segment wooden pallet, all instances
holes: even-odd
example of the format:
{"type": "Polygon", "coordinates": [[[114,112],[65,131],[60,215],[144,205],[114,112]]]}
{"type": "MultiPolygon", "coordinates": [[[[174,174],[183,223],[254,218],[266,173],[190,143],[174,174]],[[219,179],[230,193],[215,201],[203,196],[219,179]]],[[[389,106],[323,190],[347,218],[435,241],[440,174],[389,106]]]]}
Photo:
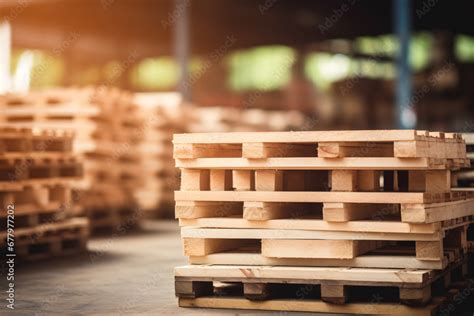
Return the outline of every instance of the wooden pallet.
{"type": "MultiPolygon", "coordinates": [[[[442,264],[445,259],[445,250],[453,250],[455,254],[453,259],[458,258],[466,253],[468,248],[466,236],[467,224],[444,231],[439,231],[432,234],[406,233],[385,233],[316,231],[294,230],[252,229],[197,228],[183,228],[181,232],[185,255],[190,256],[201,257],[249,246],[253,246],[263,257],[277,259],[288,259],[292,258],[303,259],[354,259],[360,256],[389,246],[402,245],[409,249],[408,253],[412,255],[419,261],[434,261],[442,264]]],[[[405,252],[398,255],[405,255],[405,252]]],[[[342,266],[345,261],[341,261],[342,266]]]]}
{"type": "Polygon", "coordinates": [[[69,131],[61,131],[49,129],[39,129],[21,128],[0,126],[0,158],[11,158],[24,157],[30,155],[40,153],[61,153],[70,152],[72,149],[73,134],[69,131]]]}
{"type": "MultiPolygon", "coordinates": [[[[54,222],[69,218],[75,214],[77,207],[71,203],[71,196],[72,190],[70,186],[64,185],[52,185],[24,186],[21,191],[4,192],[0,192],[0,204],[3,211],[0,211],[0,218],[4,224],[6,222],[8,205],[15,205],[15,228],[32,227],[40,224],[54,222]]],[[[6,229],[2,223],[2,230],[6,229]]]]}
{"type": "Polygon", "coordinates": [[[421,306],[429,304],[435,296],[446,293],[452,284],[467,279],[467,263],[462,261],[452,265],[444,271],[436,273],[429,270],[418,270],[414,271],[391,269],[321,268],[287,267],[206,266],[187,266],[175,268],[175,293],[181,299],[198,299],[202,297],[238,297],[254,302],[271,302],[276,299],[296,299],[303,303],[315,299],[328,303],[335,309],[331,312],[335,312],[343,306],[349,307],[356,302],[371,304],[395,303],[413,306],[421,306]]]}
{"type": "MultiPolygon", "coordinates": [[[[211,296],[192,299],[188,298],[179,298],[179,306],[191,308],[212,308],[250,310],[263,310],[274,311],[297,312],[324,313],[328,313],[364,315],[408,315],[423,316],[446,315],[450,315],[449,308],[456,305],[457,300],[462,299],[461,291],[457,289],[452,289],[443,296],[433,298],[433,302],[424,307],[414,307],[403,305],[396,303],[378,303],[376,298],[373,303],[356,303],[341,305],[336,305],[324,302],[320,300],[282,299],[274,299],[266,301],[251,301],[243,298],[235,297],[221,297],[211,296]]],[[[469,286],[462,284],[461,289],[469,288],[469,286]]]]}
{"type": "MultiPolygon", "coordinates": [[[[458,134],[431,133],[416,131],[344,131],[337,132],[240,133],[212,134],[177,134],[174,138],[174,154],[177,166],[181,168],[181,190],[175,193],[178,209],[191,203],[212,202],[245,202],[249,204],[260,202],[260,206],[247,206],[253,212],[243,212],[247,220],[262,220],[280,217],[287,212],[286,207],[272,204],[297,202],[324,203],[323,218],[328,221],[344,221],[366,219],[381,207],[372,204],[401,204],[402,221],[424,222],[428,220],[426,209],[431,207],[430,203],[446,203],[473,197],[472,192],[452,192],[451,187],[451,169],[467,165],[465,144],[458,134]],[[262,217],[260,210],[264,208],[268,215],[262,217]]],[[[468,210],[463,216],[472,215],[468,210]]],[[[451,210],[457,206],[447,205],[451,210]]],[[[177,217],[181,218],[178,210],[177,217]]]]}
{"type": "Polygon", "coordinates": [[[66,106],[42,107],[38,106],[11,108],[4,109],[0,114],[0,124],[21,126],[21,124],[38,123],[42,123],[49,126],[51,128],[56,128],[57,124],[61,125],[66,124],[83,125],[87,125],[93,122],[92,120],[100,113],[100,108],[85,105],[77,106],[66,106]]]}
{"type": "Polygon", "coordinates": [[[189,219],[211,217],[219,217],[240,214],[246,219],[255,221],[282,218],[292,218],[304,215],[318,215],[322,208],[323,220],[330,222],[342,222],[354,220],[382,220],[388,217],[398,216],[402,222],[413,223],[431,223],[474,215],[472,191],[466,192],[454,191],[447,195],[435,196],[427,193],[407,192],[305,192],[281,192],[223,191],[175,191],[176,207],[176,218],[189,219]],[[443,199],[449,201],[444,203],[443,199]]]}
{"type": "Polygon", "coordinates": [[[83,174],[83,161],[71,154],[65,156],[53,158],[49,157],[45,158],[40,155],[40,157],[21,159],[5,160],[0,159],[0,168],[2,175],[0,178],[0,187],[3,185],[7,185],[12,182],[21,183],[25,185],[38,185],[44,180],[62,180],[66,179],[73,180],[77,180],[81,178],[83,174]]]}
{"type": "Polygon", "coordinates": [[[380,130],[378,131],[325,131],[301,132],[238,133],[175,134],[173,140],[175,146],[174,157],[180,159],[239,157],[254,159],[260,159],[272,157],[319,157],[332,158],[355,157],[384,157],[465,159],[465,144],[460,134],[406,130],[380,130]]]}
{"type": "MultiPolygon", "coordinates": [[[[62,222],[45,224],[29,228],[23,228],[15,229],[15,246],[14,248],[16,256],[22,260],[29,261],[33,261],[52,257],[69,255],[83,251],[86,249],[89,232],[89,224],[87,219],[79,218],[73,218],[62,222]]],[[[0,232],[1,240],[0,247],[2,251],[6,251],[6,232],[0,232]]]]}
{"type": "Polygon", "coordinates": [[[474,215],[474,191],[451,189],[451,171],[469,165],[464,142],[459,134],[413,131],[345,131],[323,132],[179,134],[174,136],[174,157],[181,172],[181,188],[175,192],[176,216],[180,221],[184,252],[193,266],[185,267],[182,275],[177,274],[177,290],[181,305],[190,306],[210,303],[255,306],[253,302],[248,303],[243,297],[265,301],[262,306],[278,305],[280,310],[291,310],[275,303],[282,299],[296,310],[318,312],[403,313],[407,314],[431,312],[440,306],[436,301],[428,310],[402,309],[400,302],[427,304],[440,283],[443,291],[454,277],[450,272],[457,269],[458,280],[466,276],[467,229],[474,215]],[[369,288],[395,300],[386,302],[383,309],[368,309],[370,298],[358,306],[356,300],[340,309],[328,309],[323,301],[335,303],[346,303],[353,294],[358,299],[369,288]],[[311,300],[303,310],[291,301],[294,297],[280,297],[294,284],[311,287],[311,300]],[[415,287],[402,276],[408,272],[419,273],[427,268],[432,274],[415,287]],[[395,283],[369,284],[373,278],[390,273],[390,269],[397,269],[395,283]],[[356,273],[365,270],[359,283],[343,273],[356,273]],[[237,294],[238,298],[208,297],[214,290],[215,295],[237,294]],[[339,278],[330,280],[333,271],[339,278]],[[454,268],[459,261],[463,267],[454,268]]]}
{"type": "Polygon", "coordinates": [[[27,94],[15,93],[9,93],[0,95],[0,107],[3,110],[35,106],[41,108],[48,107],[53,108],[63,106],[75,106],[82,105],[85,103],[90,103],[94,90],[90,88],[83,88],[79,89],[75,88],[59,88],[55,89],[32,91],[27,94]]]}

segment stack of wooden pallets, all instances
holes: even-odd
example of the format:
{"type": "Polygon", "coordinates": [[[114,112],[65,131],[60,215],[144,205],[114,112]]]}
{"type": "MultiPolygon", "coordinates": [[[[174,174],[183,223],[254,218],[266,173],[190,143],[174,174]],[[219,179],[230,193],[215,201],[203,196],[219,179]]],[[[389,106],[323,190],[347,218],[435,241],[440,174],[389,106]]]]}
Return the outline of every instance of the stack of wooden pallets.
{"type": "Polygon", "coordinates": [[[200,107],[192,105],[184,105],[184,114],[188,120],[186,127],[188,132],[223,132],[254,131],[282,131],[297,130],[311,125],[307,117],[300,112],[296,111],[288,111],[266,110],[254,108],[255,109],[248,109],[224,107],[200,107]]]}
{"type": "Polygon", "coordinates": [[[90,103],[95,105],[101,111],[95,119],[96,131],[89,143],[83,143],[83,150],[85,158],[85,179],[82,190],[77,192],[87,215],[91,220],[91,226],[94,231],[130,229],[138,224],[141,219],[141,213],[136,201],[135,194],[143,184],[143,175],[142,156],[140,150],[140,144],[143,138],[142,127],[142,117],[133,101],[132,95],[126,92],[117,89],[98,87],[90,97],[90,103]]]}
{"type": "Polygon", "coordinates": [[[75,203],[81,205],[83,213],[91,219],[91,226],[94,231],[106,228],[116,229],[125,224],[129,226],[138,222],[135,193],[141,185],[143,172],[140,153],[138,149],[141,139],[140,129],[142,120],[133,103],[131,94],[117,89],[102,87],[89,87],[87,88],[62,88],[30,92],[26,94],[9,94],[0,96],[0,121],[3,125],[15,127],[33,127],[74,130],[75,134],[73,146],[74,152],[84,158],[84,179],[73,191],[75,203]]]}
{"type": "Polygon", "coordinates": [[[458,289],[467,286],[467,228],[474,214],[474,195],[470,192],[451,189],[451,171],[468,165],[465,144],[459,134],[405,130],[365,131],[181,134],[174,135],[174,156],[182,174],[180,191],[175,192],[176,216],[180,221],[184,251],[191,265],[175,268],[176,293],[180,306],[322,312],[338,313],[428,315],[441,308],[458,289]]]}
{"type": "Polygon", "coordinates": [[[177,93],[169,92],[163,93],[139,93],[135,94],[134,101],[139,106],[139,110],[144,118],[144,122],[142,127],[143,135],[143,140],[140,146],[143,166],[146,171],[143,176],[144,184],[136,194],[140,208],[151,217],[163,217],[172,218],[174,206],[174,197],[173,192],[179,188],[179,171],[174,168],[172,138],[174,133],[180,133],[184,131],[184,125],[187,121],[183,116],[185,112],[181,106],[181,96],[177,93]]]}
{"type": "Polygon", "coordinates": [[[82,162],[72,151],[72,134],[46,130],[34,130],[25,128],[5,127],[0,127],[0,169],[1,233],[0,248],[5,251],[13,245],[15,255],[27,260],[31,260],[74,253],[86,249],[89,228],[87,219],[74,217],[77,212],[71,198],[72,184],[82,178],[83,169],[82,162]]]}

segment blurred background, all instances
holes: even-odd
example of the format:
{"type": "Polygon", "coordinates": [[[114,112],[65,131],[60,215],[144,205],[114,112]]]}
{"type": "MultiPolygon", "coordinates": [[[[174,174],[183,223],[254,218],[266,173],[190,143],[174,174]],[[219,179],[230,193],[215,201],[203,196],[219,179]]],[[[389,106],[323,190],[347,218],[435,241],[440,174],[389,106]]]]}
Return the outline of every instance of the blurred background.
{"type": "MultiPolygon", "coordinates": [[[[64,295],[61,285],[79,295],[101,290],[104,297],[80,306],[74,311],[115,312],[141,311],[128,301],[130,292],[140,293],[139,301],[144,309],[159,305],[169,312],[178,310],[174,301],[172,274],[173,267],[184,263],[177,221],[149,221],[158,218],[174,218],[173,192],[179,189],[179,171],[174,168],[172,138],[174,133],[207,132],[366,129],[422,129],[467,133],[474,132],[474,28],[472,17],[472,1],[424,0],[331,0],[17,0],[0,2],[0,139],[4,128],[38,128],[57,131],[70,130],[74,133],[70,149],[66,138],[63,154],[73,158],[74,170],[68,183],[49,185],[34,183],[19,192],[0,192],[3,209],[12,198],[16,205],[16,235],[25,237],[16,246],[31,261],[88,249],[87,257],[77,260],[61,261],[53,266],[37,265],[21,274],[18,281],[29,304],[22,305],[25,312],[68,310],[77,303],[73,295],[64,295]],[[96,235],[106,233],[107,239],[88,240],[89,235],[72,229],[86,224],[69,221],[78,217],[88,218],[87,228],[96,235]],[[150,296],[142,295],[143,284],[151,279],[150,296]],[[122,237],[141,226],[143,235],[122,237]],[[57,249],[57,241],[70,245],[69,249],[57,249]],[[88,272],[85,282],[73,277],[88,272]],[[46,277],[29,282],[39,272],[46,277]],[[56,299],[44,305],[45,295],[56,299]],[[87,263],[94,263],[93,269],[87,270],[87,263]]],[[[458,179],[463,186],[474,186],[473,171],[463,171],[458,179]]],[[[51,162],[27,155],[25,160],[50,167],[51,162]]],[[[8,163],[0,165],[2,178],[7,179],[8,163]]],[[[474,151],[474,137],[466,136],[469,151],[474,151]]],[[[52,137],[42,133],[45,143],[52,137]]],[[[65,164],[61,158],[54,163],[65,164]]]]}
{"type": "Polygon", "coordinates": [[[1,47],[2,69],[2,91],[24,91],[56,87],[105,85],[135,92],[180,92],[184,100],[199,106],[214,106],[225,108],[283,110],[297,110],[314,119],[311,129],[343,128],[347,129],[412,127],[449,130],[465,128],[465,120],[472,112],[472,94],[469,84],[473,75],[474,41],[469,1],[457,1],[455,6],[448,1],[377,1],[357,0],[335,1],[299,1],[271,0],[253,1],[205,0],[201,1],[129,0],[49,0],[25,1],[3,1],[0,5],[0,17],[3,21],[1,47]],[[408,94],[408,104],[416,115],[408,114],[400,119],[397,104],[401,94],[408,94]],[[409,84],[409,91],[397,91],[397,79],[401,77],[409,84]],[[409,8],[404,16],[404,4],[409,8]]]}

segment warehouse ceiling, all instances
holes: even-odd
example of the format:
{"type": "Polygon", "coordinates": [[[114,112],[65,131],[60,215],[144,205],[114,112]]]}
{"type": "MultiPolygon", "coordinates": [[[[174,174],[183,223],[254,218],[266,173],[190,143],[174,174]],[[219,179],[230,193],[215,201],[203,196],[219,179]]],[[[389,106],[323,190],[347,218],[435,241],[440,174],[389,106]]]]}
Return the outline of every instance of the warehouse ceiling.
{"type": "MultiPolygon", "coordinates": [[[[53,50],[68,47],[73,53],[99,59],[124,58],[132,52],[139,57],[174,54],[173,38],[174,24],[182,14],[183,7],[174,8],[174,0],[18,0],[0,3],[0,14],[12,22],[14,47],[53,50]]],[[[281,0],[188,0],[183,6],[189,6],[191,49],[191,54],[211,54],[226,44],[226,39],[232,38],[232,49],[264,45],[281,44],[296,47],[303,47],[319,41],[334,38],[351,38],[364,35],[375,35],[391,33],[393,28],[391,16],[392,1],[354,0],[309,1],[281,0]]],[[[455,1],[441,0],[433,1],[413,1],[412,10],[414,29],[418,31],[427,30],[446,30],[458,33],[474,35],[474,29],[470,15],[472,1],[455,1]]]]}

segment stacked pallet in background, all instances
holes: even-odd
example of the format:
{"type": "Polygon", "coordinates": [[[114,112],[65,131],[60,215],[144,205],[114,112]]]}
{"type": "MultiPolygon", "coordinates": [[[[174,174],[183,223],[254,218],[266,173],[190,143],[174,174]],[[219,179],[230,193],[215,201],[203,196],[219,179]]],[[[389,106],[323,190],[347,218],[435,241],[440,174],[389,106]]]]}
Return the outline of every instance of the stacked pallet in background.
{"type": "MultiPolygon", "coordinates": [[[[469,187],[474,188],[474,169],[470,168],[465,168],[455,173],[455,183],[460,187],[464,187],[468,188],[469,187]]],[[[470,133],[471,134],[463,134],[463,138],[465,139],[467,147],[467,156],[471,161],[471,166],[472,168],[472,162],[474,162],[474,134],[470,133]]]]}
{"type": "Polygon", "coordinates": [[[181,97],[179,93],[136,93],[134,97],[134,102],[139,106],[139,110],[144,118],[142,127],[143,139],[140,149],[143,165],[143,169],[147,171],[143,175],[143,185],[136,194],[137,199],[141,209],[151,217],[161,217],[171,218],[173,213],[174,205],[174,197],[173,192],[179,188],[179,171],[174,167],[172,139],[174,133],[179,133],[184,132],[184,125],[187,121],[184,117],[184,112],[181,106],[181,97]]]}
{"type": "Polygon", "coordinates": [[[310,127],[311,123],[305,115],[297,111],[283,111],[256,109],[252,109],[213,107],[201,107],[184,104],[183,111],[188,121],[187,128],[187,132],[217,132],[258,131],[280,131],[299,130],[310,127]]]}
{"type": "Polygon", "coordinates": [[[13,244],[14,252],[20,259],[31,260],[66,255],[85,250],[88,238],[89,230],[88,219],[75,217],[77,206],[72,203],[71,194],[73,183],[81,179],[83,170],[82,160],[72,153],[72,134],[56,131],[9,127],[0,127],[0,170],[1,232],[2,237],[0,244],[3,253],[12,252],[10,248],[13,244]]]}
{"type": "Polygon", "coordinates": [[[74,189],[73,196],[75,203],[82,206],[82,212],[90,218],[93,232],[104,228],[117,229],[123,225],[132,226],[138,222],[137,210],[134,192],[140,187],[142,174],[141,157],[139,153],[141,118],[133,103],[131,94],[115,89],[104,87],[90,88],[65,88],[31,92],[25,95],[9,94],[0,97],[0,122],[5,125],[16,127],[39,127],[55,129],[69,129],[75,131],[74,152],[85,159],[85,179],[74,189]]]}
{"type": "Polygon", "coordinates": [[[473,192],[451,189],[451,171],[469,165],[464,142],[459,134],[408,130],[383,130],[375,131],[179,134],[174,136],[174,156],[182,174],[180,191],[175,192],[176,216],[180,221],[184,252],[192,265],[175,268],[176,293],[180,306],[369,314],[411,314],[430,315],[441,308],[457,289],[467,286],[467,229],[474,213],[474,196],[473,192]]]}
{"type": "Polygon", "coordinates": [[[85,180],[83,184],[83,189],[77,192],[80,202],[91,221],[92,231],[105,231],[123,229],[127,230],[139,225],[142,215],[134,194],[143,186],[143,176],[144,172],[140,150],[140,144],[143,138],[141,130],[143,119],[137,107],[133,102],[132,94],[116,89],[106,88],[96,88],[89,101],[101,111],[95,120],[96,126],[96,132],[88,145],[84,144],[85,168],[85,180]]]}

